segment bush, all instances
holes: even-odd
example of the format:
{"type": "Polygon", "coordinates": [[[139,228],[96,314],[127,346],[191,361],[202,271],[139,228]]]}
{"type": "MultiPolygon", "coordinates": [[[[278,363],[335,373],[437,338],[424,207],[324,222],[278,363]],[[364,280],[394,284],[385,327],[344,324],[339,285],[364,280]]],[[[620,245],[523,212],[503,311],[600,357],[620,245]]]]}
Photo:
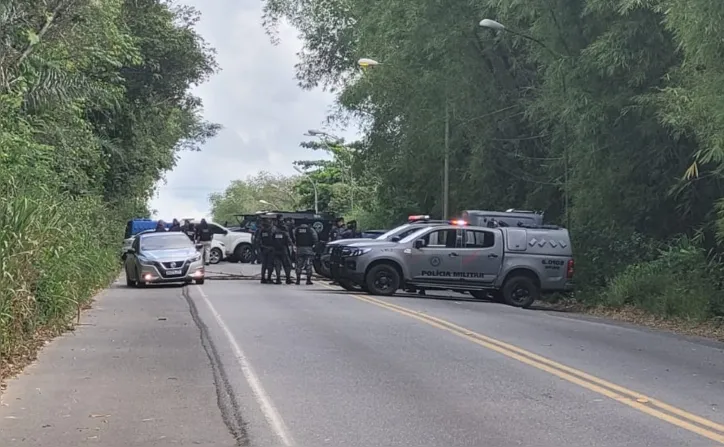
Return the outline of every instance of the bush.
{"type": "Polygon", "coordinates": [[[0,359],[7,359],[41,329],[56,331],[66,327],[70,318],[82,307],[88,303],[99,289],[108,285],[118,273],[118,235],[122,233],[122,224],[116,221],[98,198],[92,197],[74,199],[40,188],[25,189],[9,187],[0,192],[0,275],[3,279],[3,286],[0,290],[0,359]]]}
{"type": "Polygon", "coordinates": [[[682,238],[664,250],[660,250],[660,255],[652,261],[636,263],[629,266],[621,273],[611,279],[607,286],[599,296],[598,304],[613,307],[635,306],[660,317],[678,317],[696,320],[703,320],[716,316],[721,316],[724,309],[724,291],[722,291],[722,272],[718,263],[709,261],[705,250],[688,239],[682,238]]]}

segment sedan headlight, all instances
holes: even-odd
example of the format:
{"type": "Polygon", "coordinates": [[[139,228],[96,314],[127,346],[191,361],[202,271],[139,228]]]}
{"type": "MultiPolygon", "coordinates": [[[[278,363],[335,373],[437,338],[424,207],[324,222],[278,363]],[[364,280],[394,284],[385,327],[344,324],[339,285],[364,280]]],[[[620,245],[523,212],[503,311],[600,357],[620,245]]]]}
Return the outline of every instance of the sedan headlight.
{"type": "Polygon", "coordinates": [[[196,254],[196,255],[190,258],[189,262],[195,262],[200,260],[201,258],[201,254],[196,254]]]}

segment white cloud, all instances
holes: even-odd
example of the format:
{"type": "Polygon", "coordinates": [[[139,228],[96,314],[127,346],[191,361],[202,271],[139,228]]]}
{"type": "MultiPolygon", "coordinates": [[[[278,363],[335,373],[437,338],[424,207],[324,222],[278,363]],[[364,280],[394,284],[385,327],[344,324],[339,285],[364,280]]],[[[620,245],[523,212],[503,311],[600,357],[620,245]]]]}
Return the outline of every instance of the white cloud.
{"type": "MultiPolygon", "coordinates": [[[[208,194],[222,191],[233,180],[247,177],[263,170],[290,175],[294,173],[291,162],[320,156],[298,146],[306,138],[302,134],[309,129],[320,128],[334,100],[332,94],[319,91],[305,91],[299,88],[294,77],[294,67],[301,44],[294,29],[286,25],[280,27],[280,45],[272,45],[261,24],[261,0],[186,0],[202,12],[202,19],[197,28],[200,33],[217,51],[217,59],[222,71],[206,83],[196,88],[195,93],[203,99],[206,119],[223,125],[224,129],[199,152],[182,153],[176,168],[166,175],[166,184],[159,185],[158,193],[149,205],[162,219],[208,215],[208,194]]],[[[356,132],[352,130],[338,134],[353,139],[356,132]]]]}

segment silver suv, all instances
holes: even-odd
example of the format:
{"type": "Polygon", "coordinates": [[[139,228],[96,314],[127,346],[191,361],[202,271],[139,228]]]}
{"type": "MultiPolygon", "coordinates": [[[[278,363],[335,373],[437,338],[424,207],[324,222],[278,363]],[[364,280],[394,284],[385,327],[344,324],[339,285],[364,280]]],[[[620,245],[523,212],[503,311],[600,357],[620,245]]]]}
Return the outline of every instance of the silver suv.
{"type": "Polygon", "coordinates": [[[568,230],[552,226],[485,227],[448,224],[421,228],[398,242],[377,240],[353,243],[343,247],[340,255],[332,258],[338,278],[360,284],[368,293],[376,295],[393,295],[400,288],[444,289],[470,292],[474,297],[482,299],[492,292],[508,304],[518,307],[528,307],[544,293],[571,291],[574,264],[568,230]]]}

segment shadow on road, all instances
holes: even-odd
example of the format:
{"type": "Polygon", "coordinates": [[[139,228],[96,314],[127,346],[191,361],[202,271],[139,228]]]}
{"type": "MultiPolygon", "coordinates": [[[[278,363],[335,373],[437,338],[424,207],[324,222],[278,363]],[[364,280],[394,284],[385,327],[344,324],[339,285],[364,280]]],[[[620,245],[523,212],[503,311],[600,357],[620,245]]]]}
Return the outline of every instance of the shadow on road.
{"type": "MultiPolygon", "coordinates": [[[[414,299],[459,302],[487,304],[506,306],[508,305],[491,300],[477,299],[471,296],[459,295],[454,296],[446,295],[432,294],[428,291],[425,295],[420,295],[416,293],[405,292],[396,294],[387,298],[402,299],[414,299]]],[[[566,308],[558,308],[545,303],[535,304],[525,310],[564,313],[574,313],[574,310],[566,308]]],[[[325,294],[346,295],[350,294],[355,295],[367,295],[362,291],[358,291],[350,292],[340,288],[338,289],[317,289],[314,291],[325,294]]]]}

